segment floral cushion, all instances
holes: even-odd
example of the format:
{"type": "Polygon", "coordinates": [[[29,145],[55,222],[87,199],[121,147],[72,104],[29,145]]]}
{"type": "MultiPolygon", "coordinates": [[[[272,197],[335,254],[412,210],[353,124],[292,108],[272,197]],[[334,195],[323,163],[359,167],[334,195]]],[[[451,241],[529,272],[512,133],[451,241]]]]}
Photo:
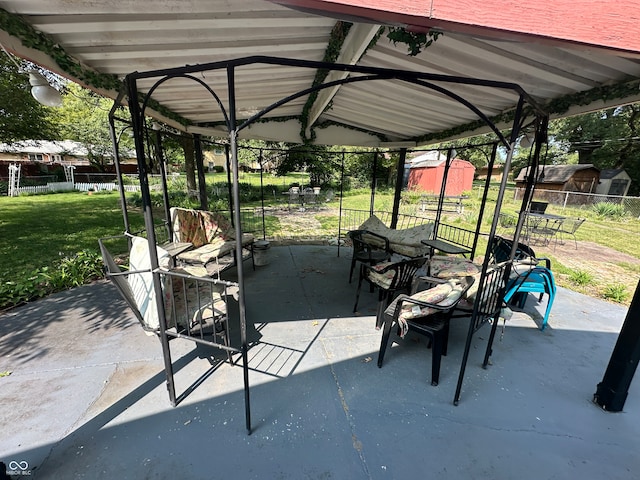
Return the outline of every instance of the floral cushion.
{"type": "Polygon", "coordinates": [[[218,238],[226,240],[234,239],[235,237],[233,229],[230,222],[219,212],[199,211],[199,214],[202,220],[202,224],[207,242],[211,242],[218,238]]]}
{"type": "MultiPolygon", "coordinates": [[[[367,230],[385,237],[389,240],[391,250],[397,253],[411,257],[423,256],[429,252],[429,248],[421,243],[421,240],[430,238],[433,231],[433,224],[431,223],[420,225],[406,229],[396,230],[387,227],[377,216],[373,215],[358,228],[360,229],[367,230]]],[[[384,241],[375,237],[365,237],[366,241],[377,247],[384,248],[384,241]]]]}
{"type": "MultiPolygon", "coordinates": [[[[456,304],[460,298],[466,284],[458,279],[452,279],[444,283],[424,291],[418,292],[410,296],[411,299],[444,307],[450,307],[456,304]]],[[[408,326],[407,321],[417,318],[426,317],[434,314],[442,310],[428,306],[416,304],[405,298],[402,304],[401,310],[397,319],[400,330],[400,336],[404,337],[408,330],[408,326]]],[[[395,299],[384,312],[389,316],[393,316],[399,299],[395,299]]]]}
{"type": "Polygon", "coordinates": [[[396,273],[396,269],[391,268],[385,272],[381,272],[387,267],[393,264],[393,262],[382,262],[372,266],[368,272],[368,276],[369,280],[376,284],[384,289],[388,289],[390,286],[396,273]]]}
{"type": "Polygon", "coordinates": [[[480,266],[477,265],[470,260],[464,258],[449,256],[443,256],[439,255],[431,258],[429,263],[430,273],[431,276],[443,279],[477,275],[480,271],[480,266]]]}
{"type": "Polygon", "coordinates": [[[191,243],[196,248],[208,243],[203,226],[202,220],[197,210],[178,208],[171,208],[171,215],[173,230],[176,242],[191,243]]]}
{"type": "MultiPolygon", "coordinates": [[[[204,265],[218,258],[229,254],[233,252],[236,245],[235,240],[226,241],[221,237],[217,237],[210,242],[195,249],[189,250],[178,255],[179,260],[192,264],[200,264],[204,265]]],[[[251,244],[254,240],[253,234],[243,234],[243,238],[242,242],[243,246],[251,244]]]]}
{"type": "Polygon", "coordinates": [[[227,310],[223,285],[199,281],[195,279],[184,279],[177,277],[170,277],[167,290],[171,291],[172,302],[166,305],[167,328],[172,328],[176,326],[194,328],[207,326],[226,317],[227,310]]]}
{"type": "MultiPolygon", "coordinates": [[[[434,304],[444,307],[448,307],[454,305],[461,296],[463,289],[462,283],[458,279],[453,279],[424,291],[418,292],[410,296],[410,298],[422,302],[434,304]]],[[[427,306],[423,306],[404,301],[399,317],[406,320],[430,315],[440,310],[427,306]]],[[[395,308],[395,302],[386,309],[385,313],[393,316],[395,308]]]]}

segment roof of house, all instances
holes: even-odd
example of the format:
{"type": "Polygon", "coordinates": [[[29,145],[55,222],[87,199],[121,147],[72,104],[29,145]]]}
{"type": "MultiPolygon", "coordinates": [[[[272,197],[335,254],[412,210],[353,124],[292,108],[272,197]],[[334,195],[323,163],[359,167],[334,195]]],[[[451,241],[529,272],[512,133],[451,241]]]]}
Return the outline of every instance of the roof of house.
{"type": "Polygon", "coordinates": [[[55,141],[41,140],[25,140],[23,141],[8,143],[0,143],[0,152],[19,154],[40,154],[61,155],[65,154],[79,157],[83,157],[87,156],[88,152],[85,146],[78,142],[70,140],[55,141]]]}
{"type": "MultiPolygon", "coordinates": [[[[547,165],[540,168],[540,173],[536,183],[564,183],[570,180],[575,173],[582,170],[593,169],[599,171],[593,164],[573,164],[569,165],[547,165]]],[[[525,181],[529,171],[529,166],[521,170],[516,179],[516,181],[525,181]]]]}
{"type": "Polygon", "coordinates": [[[605,169],[600,171],[600,179],[612,179],[623,173],[627,176],[626,171],[622,168],[618,168],[616,169],[605,169]]]}

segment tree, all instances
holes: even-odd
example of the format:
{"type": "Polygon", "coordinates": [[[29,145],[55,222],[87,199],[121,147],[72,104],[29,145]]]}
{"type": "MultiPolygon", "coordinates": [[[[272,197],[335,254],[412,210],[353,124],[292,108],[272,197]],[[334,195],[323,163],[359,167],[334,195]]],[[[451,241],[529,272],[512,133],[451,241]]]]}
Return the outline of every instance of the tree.
{"type": "Polygon", "coordinates": [[[333,157],[333,153],[326,147],[322,145],[297,145],[290,147],[288,151],[277,168],[277,175],[283,175],[290,172],[299,171],[305,171],[309,173],[311,184],[319,186],[328,183],[336,170],[336,166],[333,157]]]}
{"type": "Polygon", "coordinates": [[[590,163],[600,169],[619,168],[624,168],[633,180],[629,193],[634,196],[640,193],[640,140],[637,133],[640,128],[640,104],[631,104],[624,106],[559,120],[551,123],[550,128],[556,140],[565,142],[567,150],[571,152],[577,152],[579,163],[590,163]]]}
{"type": "MultiPolygon", "coordinates": [[[[87,160],[100,171],[104,171],[107,164],[112,163],[112,142],[110,137],[108,115],[113,103],[114,102],[76,84],[70,83],[67,86],[67,93],[64,97],[63,104],[56,116],[59,130],[63,138],[80,142],[88,151],[87,160]]],[[[129,136],[123,134],[120,138],[120,146],[132,147],[132,142],[129,136]]],[[[120,116],[126,116],[124,109],[120,116]]]]}
{"type": "Polygon", "coordinates": [[[34,99],[30,92],[31,88],[26,70],[30,67],[25,63],[20,67],[7,55],[1,54],[0,59],[0,141],[6,143],[29,139],[56,140],[60,138],[55,124],[52,120],[52,113],[55,109],[43,106],[34,99]]]}

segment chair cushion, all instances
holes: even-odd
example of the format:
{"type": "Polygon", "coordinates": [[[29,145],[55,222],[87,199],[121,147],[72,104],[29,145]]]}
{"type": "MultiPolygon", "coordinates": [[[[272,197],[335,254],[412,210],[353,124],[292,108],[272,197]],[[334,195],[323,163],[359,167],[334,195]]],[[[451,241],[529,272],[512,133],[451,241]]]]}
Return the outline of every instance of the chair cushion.
{"type": "Polygon", "coordinates": [[[381,272],[387,267],[393,264],[393,262],[382,262],[372,266],[368,273],[368,279],[376,285],[384,289],[388,289],[390,287],[394,277],[396,273],[396,270],[392,268],[385,272],[381,272]]]}
{"type": "Polygon", "coordinates": [[[202,219],[197,210],[178,208],[171,208],[171,215],[174,235],[177,242],[191,243],[196,248],[200,247],[208,242],[202,222],[202,219]]]}
{"type": "MultiPolygon", "coordinates": [[[[132,273],[128,275],[127,279],[137,306],[140,313],[147,327],[156,330],[159,328],[159,322],[155,291],[153,284],[153,276],[151,269],[148,240],[141,237],[133,237],[131,249],[129,257],[129,264],[130,272],[140,271],[142,273],[132,273]]],[[[160,247],[156,247],[159,264],[162,267],[166,267],[170,259],[168,252],[160,247]]],[[[165,306],[169,298],[165,295],[165,306]]]]}
{"type": "MultiPolygon", "coordinates": [[[[177,258],[182,261],[193,264],[200,264],[204,265],[220,257],[222,257],[232,252],[235,248],[235,240],[226,241],[221,237],[215,237],[212,241],[192,250],[181,253],[177,258]]],[[[243,246],[251,244],[254,240],[254,236],[251,234],[243,234],[243,238],[242,242],[243,246]]]]}
{"type": "Polygon", "coordinates": [[[235,239],[234,231],[229,221],[220,212],[200,211],[198,212],[201,217],[207,243],[208,242],[212,242],[218,238],[222,238],[224,240],[230,240],[235,239]]]}
{"type": "Polygon", "coordinates": [[[437,255],[431,258],[429,265],[431,276],[443,279],[477,275],[480,271],[481,267],[472,262],[471,260],[459,257],[437,255]]]}
{"type": "MultiPolygon", "coordinates": [[[[420,242],[421,240],[430,238],[433,231],[433,223],[428,223],[405,229],[396,230],[388,227],[376,216],[372,215],[358,228],[362,230],[367,230],[386,237],[390,243],[390,247],[394,252],[411,257],[416,257],[424,255],[429,252],[429,248],[420,242]]],[[[365,237],[366,241],[372,245],[380,248],[384,248],[384,242],[377,238],[371,236],[365,237]]]]}
{"type": "Polygon", "coordinates": [[[171,277],[170,286],[173,302],[169,304],[166,312],[168,329],[177,326],[185,327],[188,323],[190,329],[208,327],[213,326],[215,322],[226,318],[227,307],[224,297],[224,286],[207,282],[200,282],[196,279],[184,279],[176,277],[171,277]]]}
{"type": "MultiPolygon", "coordinates": [[[[411,299],[444,307],[452,307],[458,302],[465,287],[459,279],[451,279],[448,281],[426,290],[417,293],[410,296],[411,299]]],[[[442,311],[441,310],[427,306],[412,303],[406,299],[403,302],[400,313],[397,319],[401,337],[404,338],[409,328],[408,321],[429,316],[442,311]]],[[[395,299],[385,310],[385,315],[393,316],[399,299],[395,299]]]]}
{"type": "MultiPolygon", "coordinates": [[[[462,293],[463,289],[462,283],[457,279],[451,279],[451,280],[424,291],[418,292],[410,296],[410,298],[421,302],[435,304],[445,308],[454,305],[459,299],[462,293]]],[[[441,310],[433,308],[410,303],[410,301],[404,301],[400,312],[399,319],[406,320],[431,315],[441,310]]],[[[393,315],[395,308],[395,302],[393,302],[384,313],[388,315],[393,315]]]]}

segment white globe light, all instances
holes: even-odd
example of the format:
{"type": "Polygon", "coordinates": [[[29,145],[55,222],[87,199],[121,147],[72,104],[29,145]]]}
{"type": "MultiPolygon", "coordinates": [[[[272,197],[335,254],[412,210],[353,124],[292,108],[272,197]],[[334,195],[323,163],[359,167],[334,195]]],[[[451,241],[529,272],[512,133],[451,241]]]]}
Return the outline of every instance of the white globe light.
{"type": "Polygon", "coordinates": [[[31,71],[29,74],[30,83],[32,87],[31,91],[32,95],[37,101],[43,105],[53,107],[58,107],[62,105],[62,97],[58,91],[50,85],[46,78],[36,71],[31,71]]]}

